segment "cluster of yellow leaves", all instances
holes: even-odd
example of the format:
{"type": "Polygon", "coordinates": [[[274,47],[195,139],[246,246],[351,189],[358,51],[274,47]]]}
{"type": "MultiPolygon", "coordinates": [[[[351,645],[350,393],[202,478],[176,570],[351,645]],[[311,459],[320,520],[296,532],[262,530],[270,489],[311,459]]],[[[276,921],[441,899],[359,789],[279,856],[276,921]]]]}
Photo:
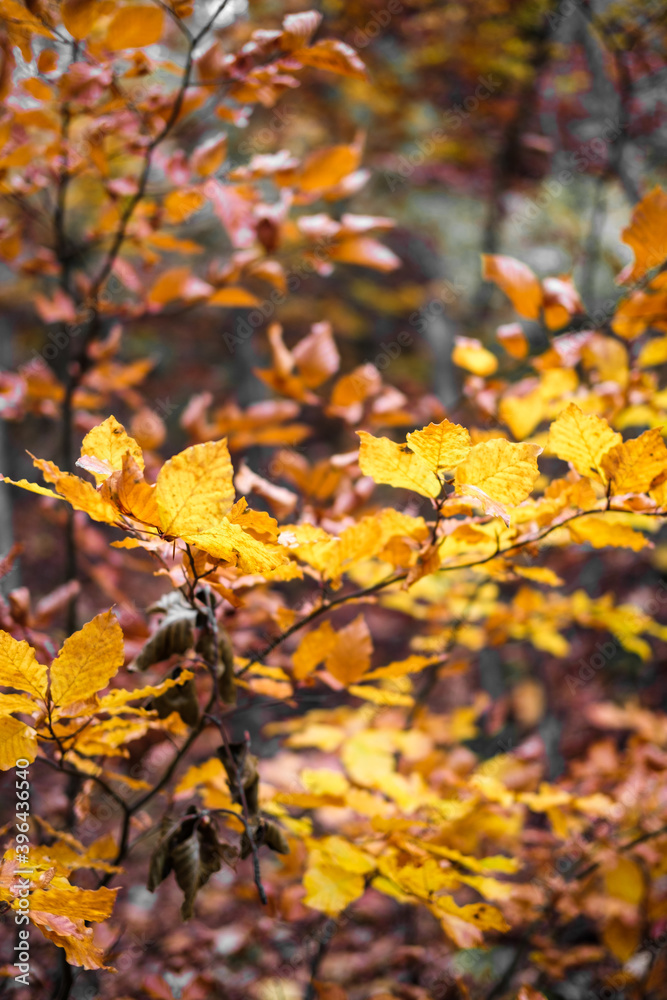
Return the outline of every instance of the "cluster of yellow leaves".
{"type": "Polygon", "coordinates": [[[142,545],[148,548],[177,539],[194,546],[211,557],[239,567],[244,572],[268,573],[287,561],[284,548],[277,543],[277,521],[263,513],[250,511],[244,499],[234,502],[233,471],[226,440],[192,446],[166,462],[160,470],[154,486],[145,481],[143,454],[138,444],[112,416],[85,435],[78,464],[95,476],[97,490],[90,482],[59,470],[53,463],[34,458],[34,464],[55,487],[55,491],[22,480],[14,484],[39,494],[66,500],[77,510],[82,510],[94,519],[124,529],[131,537],[118,544],[128,547],[142,545]]]}
{"type": "Polygon", "coordinates": [[[38,662],[34,651],[25,640],[18,641],[5,631],[0,631],[0,687],[7,690],[0,692],[0,769],[5,770],[14,767],[17,759],[35,760],[40,741],[56,742],[63,760],[71,761],[84,773],[98,774],[99,768],[89,757],[129,756],[125,744],[142,736],[151,728],[165,729],[177,735],[185,731],[179,716],[175,713],[163,720],[157,718],[156,713],[129,703],[149,697],[156,697],[175,685],[185,683],[193,675],[183,670],[177,678],[132,691],[120,688],[101,695],[124,662],[122,630],[113,612],[109,611],[99,615],[65,640],[59,654],[49,666],[38,662]],[[30,718],[29,723],[17,717],[30,718]]]}
{"type": "Polygon", "coordinates": [[[539,474],[536,459],[542,448],[531,444],[513,444],[502,439],[483,441],[471,447],[469,432],[464,428],[444,420],[439,424],[433,424],[407,435],[406,446],[399,445],[386,438],[376,438],[364,431],[358,432],[361,439],[360,464],[361,470],[377,482],[413,490],[421,495],[435,499],[441,496],[447,472],[454,471],[455,492],[462,496],[471,496],[487,510],[501,516],[509,524],[508,506],[516,506],[529,495],[539,474]]]}
{"type": "Polygon", "coordinates": [[[104,951],[94,942],[94,929],[87,924],[107,920],[111,915],[118,889],[85,889],[70,883],[69,878],[72,872],[85,868],[113,872],[117,870],[107,859],[115,854],[114,838],[104,837],[86,847],[74,837],[53,828],[44,820],[36,818],[46,835],[56,840],[48,847],[30,846],[29,863],[17,849],[8,849],[0,861],[0,902],[16,913],[28,912],[31,921],[45,937],[64,950],[68,962],[72,965],[92,969],[104,968],[104,951]],[[27,910],[19,904],[26,897],[29,903],[27,910]]]}

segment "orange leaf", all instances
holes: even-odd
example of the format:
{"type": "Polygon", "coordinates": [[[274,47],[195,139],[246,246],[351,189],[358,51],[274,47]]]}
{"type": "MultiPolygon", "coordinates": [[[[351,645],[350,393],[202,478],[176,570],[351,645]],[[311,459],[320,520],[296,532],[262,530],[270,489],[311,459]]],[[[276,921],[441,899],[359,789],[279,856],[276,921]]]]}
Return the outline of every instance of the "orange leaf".
{"type": "Polygon", "coordinates": [[[251,308],[260,305],[260,301],[257,297],[247,290],[240,286],[229,286],[217,290],[209,299],[209,305],[214,305],[232,308],[251,308]]]}
{"type": "Polygon", "coordinates": [[[343,42],[336,39],[325,39],[308,48],[301,48],[291,53],[291,58],[300,61],[302,65],[329,71],[345,76],[365,80],[367,79],[367,71],[357,52],[350,46],[343,42]]]}
{"type": "Polygon", "coordinates": [[[223,163],[225,159],[227,151],[227,137],[225,134],[213,137],[205,142],[195,150],[191,158],[191,164],[193,168],[200,176],[207,177],[217,172],[223,163]]]}
{"type": "Polygon", "coordinates": [[[667,255],[667,194],[657,185],[634,209],[630,224],[622,232],[621,237],[634,251],[634,262],[626,266],[615,279],[619,283],[638,280],[649,270],[663,263],[667,255]]]}
{"type": "Polygon", "coordinates": [[[310,388],[316,388],[330,376],[337,371],[340,363],[340,357],[332,335],[331,324],[325,321],[313,324],[310,334],[304,338],[294,347],[292,354],[303,382],[310,388]]]}
{"type": "Polygon", "coordinates": [[[102,18],[108,14],[114,9],[114,3],[107,0],[63,0],[60,10],[62,21],[65,27],[75,40],[81,40],[88,37],[102,18]]]}
{"type": "Polygon", "coordinates": [[[159,41],[162,35],[164,24],[164,17],[163,12],[159,7],[151,5],[134,5],[119,8],[114,15],[107,29],[105,44],[112,51],[118,51],[130,48],[143,48],[159,41]]]}
{"type": "Polygon", "coordinates": [[[525,264],[511,257],[502,255],[489,255],[483,254],[482,259],[483,264],[482,273],[485,280],[495,282],[505,293],[510,299],[516,310],[523,316],[528,319],[534,320],[538,319],[542,302],[542,291],[538,279],[530,268],[525,264]]]}
{"type": "Polygon", "coordinates": [[[367,237],[353,237],[340,241],[329,253],[330,258],[336,261],[370,267],[380,271],[387,272],[393,271],[401,265],[400,259],[388,248],[373,238],[367,237]]]}
{"type": "Polygon", "coordinates": [[[345,177],[357,169],[360,163],[361,151],[357,145],[339,145],[316,151],[309,156],[303,166],[298,181],[299,188],[303,191],[310,193],[334,187],[345,177]]]}
{"type": "Polygon", "coordinates": [[[150,290],[148,297],[149,305],[163,305],[176,299],[182,299],[186,301],[194,301],[207,298],[213,290],[212,286],[193,275],[188,266],[169,269],[161,274],[150,290]]]}
{"type": "Polygon", "coordinates": [[[369,667],[373,648],[371,636],[363,615],[359,615],[353,622],[337,632],[335,644],[327,656],[325,665],[328,672],[345,687],[354,683],[362,677],[369,667]]]}

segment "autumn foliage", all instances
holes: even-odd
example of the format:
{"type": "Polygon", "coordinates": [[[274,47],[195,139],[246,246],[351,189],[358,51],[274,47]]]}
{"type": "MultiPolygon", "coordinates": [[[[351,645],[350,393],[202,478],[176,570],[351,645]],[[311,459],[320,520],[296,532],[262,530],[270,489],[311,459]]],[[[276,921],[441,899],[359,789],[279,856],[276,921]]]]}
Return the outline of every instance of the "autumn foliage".
{"type": "Polygon", "coordinates": [[[660,534],[667,511],[667,391],[661,382],[667,357],[667,194],[656,185],[628,212],[621,236],[628,250],[612,309],[590,313],[570,273],[546,275],[505,253],[483,253],[480,270],[507,322],[456,337],[451,356],[463,383],[457,412],[429,392],[401,390],[321,311],[298,337],[276,317],[311,275],[340,289],[353,274],[400,275],[401,259],[389,245],[393,221],[349,204],[368,182],[363,133],[349,108],[348,141],[258,153],[251,140],[254,112],[275,108],[286,91],[363,85],[368,71],[354,47],[321,31],[319,12],[288,13],[281,22],[237,21],[233,3],[5,0],[1,3],[0,250],[12,310],[19,300],[41,338],[19,366],[0,372],[0,408],[11,432],[33,449],[1,487],[53,541],[56,589],[11,583],[29,535],[1,554],[0,575],[11,582],[0,605],[0,767],[7,774],[0,904],[8,942],[29,913],[30,986],[7,947],[1,973],[24,996],[353,1000],[369,996],[410,1000],[666,996],[667,717],[655,668],[667,639],[664,585],[646,586],[647,573],[665,569],[660,534]],[[223,357],[253,369],[253,401],[187,386],[188,404],[173,420],[156,405],[152,330],[167,330],[175,351],[213,314],[223,357]],[[508,689],[496,694],[480,680],[493,656],[507,665],[508,689]],[[550,744],[548,719],[563,723],[563,741],[550,744]],[[644,700],[636,693],[646,675],[659,693],[644,700]]]}

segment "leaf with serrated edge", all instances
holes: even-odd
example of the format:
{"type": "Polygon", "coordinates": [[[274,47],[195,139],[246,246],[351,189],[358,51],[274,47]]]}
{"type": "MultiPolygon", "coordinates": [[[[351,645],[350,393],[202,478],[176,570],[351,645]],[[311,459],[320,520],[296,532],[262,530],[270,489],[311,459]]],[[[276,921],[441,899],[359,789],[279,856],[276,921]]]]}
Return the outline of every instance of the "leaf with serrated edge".
{"type": "Polygon", "coordinates": [[[433,472],[452,469],[462,462],[468,455],[471,449],[470,436],[468,430],[445,419],[439,424],[432,423],[418,431],[412,432],[407,435],[407,444],[412,451],[423,459],[433,472]]]}
{"type": "Polygon", "coordinates": [[[59,655],[53,662],[50,669],[50,694],[55,705],[62,706],[85,700],[104,688],[122,665],[124,660],[123,637],[119,622],[111,610],[97,616],[78,631],[65,640],[59,655]]]}

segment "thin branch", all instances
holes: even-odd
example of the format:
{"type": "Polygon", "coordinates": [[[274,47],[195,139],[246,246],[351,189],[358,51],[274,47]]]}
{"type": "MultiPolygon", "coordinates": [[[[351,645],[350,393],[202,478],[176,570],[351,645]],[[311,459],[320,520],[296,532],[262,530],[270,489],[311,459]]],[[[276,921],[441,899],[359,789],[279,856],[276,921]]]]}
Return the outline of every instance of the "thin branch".
{"type": "MultiPolygon", "coordinates": [[[[654,831],[645,832],[617,848],[619,853],[624,853],[645,842],[667,834],[667,824],[654,831]]],[[[572,870],[569,880],[579,880],[587,877],[599,868],[601,862],[593,862],[577,873],[576,866],[572,870]]]]}
{"type": "Polygon", "coordinates": [[[332,941],[337,929],[337,924],[335,920],[328,919],[325,924],[323,930],[320,935],[318,946],[311,960],[310,973],[310,978],[304,994],[304,1000],[314,1000],[317,996],[316,988],[315,984],[320,967],[332,941]]]}
{"type": "MultiPolygon", "coordinates": [[[[354,600],[360,600],[379,592],[396,583],[406,580],[408,576],[408,571],[391,575],[368,587],[325,601],[268,643],[263,649],[252,657],[237,673],[237,677],[243,676],[254,664],[261,662],[275,649],[295,633],[333,608],[354,600]]],[[[466,563],[457,563],[440,567],[435,573],[442,573],[482,566],[501,556],[520,548],[539,542],[556,530],[581,517],[608,512],[627,512],[622,509],[605,506],[577,512],[547,527],[543,531],[522,538],[503,548],[497,547],[489,556],[466,563]]],[[[644,512],[643,516],[667,518],[667,511],[644,512]]]]}
{"type": "Polygon", "coordinates": [[[451,626],[452,631],[445,647],[442,652],[443,658],[432,664],[427,668],[425,681],[405,721],[404,728],[408,729],[412,727],[417,711],[425,704],[437,683],[439,670],[447,661],[447,656],[456,645],[461,628],[467,623],[469,614],[484,582],[480,580],[474,588],[459,618],[451,626]]]}

